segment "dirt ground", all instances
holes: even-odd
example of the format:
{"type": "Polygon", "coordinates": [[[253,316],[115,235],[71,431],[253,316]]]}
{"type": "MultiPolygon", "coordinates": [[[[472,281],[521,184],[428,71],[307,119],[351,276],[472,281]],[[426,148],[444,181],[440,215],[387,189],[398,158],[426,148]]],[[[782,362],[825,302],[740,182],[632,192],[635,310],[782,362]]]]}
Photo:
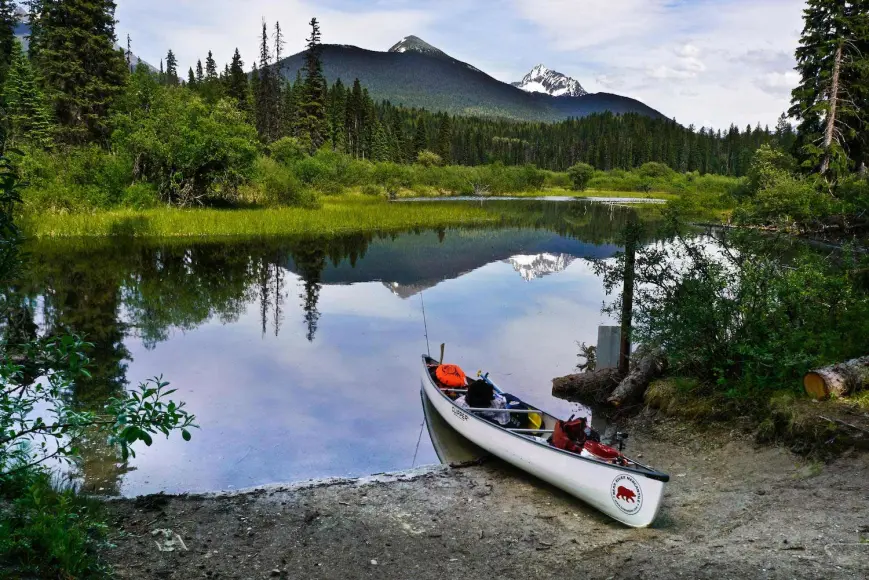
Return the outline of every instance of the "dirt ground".
{"type": "Polygon", "coordinates": [[[453,578],[519,579],[564,578],[869,578],[869,454],[847,454],[829,465],[809,462],[781,448],[757,447],[743,434],[709,431],[702,433],[675,422],[646,417],[633,426],[628,453],[672,475],[655,526],[640,530],[627,528],[553,488],[496,460],[465,468],[437,468],[404,475],[303,486],[269,488],[226,496],[153,496],[110,503],[119,531],[106,555],[121,579],[262,578],[446,580],[453,578]]]}

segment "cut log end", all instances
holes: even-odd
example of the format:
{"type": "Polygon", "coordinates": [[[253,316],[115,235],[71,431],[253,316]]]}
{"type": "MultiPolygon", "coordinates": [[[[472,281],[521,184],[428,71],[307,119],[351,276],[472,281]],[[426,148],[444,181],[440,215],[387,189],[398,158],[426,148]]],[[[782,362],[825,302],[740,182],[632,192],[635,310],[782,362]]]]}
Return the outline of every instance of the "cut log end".
{"type": "Polygon", "coordinates": [[[828,398],[830,394],[825,381],[818,373],[810,372],[805,375],[803,381],[806,392],[813,398],[817,400],[823,400],[828,398]]]}

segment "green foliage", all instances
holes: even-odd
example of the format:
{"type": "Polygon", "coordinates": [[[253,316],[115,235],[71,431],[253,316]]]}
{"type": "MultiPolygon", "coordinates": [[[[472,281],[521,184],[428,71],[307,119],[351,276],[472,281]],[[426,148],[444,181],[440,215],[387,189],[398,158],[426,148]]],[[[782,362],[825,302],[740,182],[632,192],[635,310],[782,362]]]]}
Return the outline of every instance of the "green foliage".
{"type": "MultiPolygon", "coordinates": [[[[753,397],[775,390],[800,391],[802,375],[810,368],[858,356],[869,342],[869,295],[855,283],[855,273],[866,267],[865,259],[848,254],[834,258],[819,255],[800,245],[786,244],[740,234],[713,238],[686,239],[678,235],[672,241],[645,247],[637,253],[634,331],[637,342],[663,347],[675,373],[697,378],[710,390],[730,396],[753,397]]],[[[613,265],[600,264],[608,291],[614,290],[622,278],[623,258],[613,265]]],[[[609,310],[619,311],[619,300],[609,310]]]]}
{"type": "Polygon", "coordinates": [[[48,148],[52,145],[55,128],[47,103],[41,90],[37,84],[29,60],[25,54],[19,41],[15,39],[13,43],[10,67],[4,72],[5,80],[2,91],[6,114],[6,147],[17,147],[26,144],[32,144],[38,147],[48,148]]]}
{"type": "Polygon", "coordinates": [[[800,84],[793,92],[790,116],[799,120],[797,147],[802,167],[808,172],[818,170],[837,179],[843,177],[849,169],[869,163],[869,128],[864,117],[865,110],[869,110],[869,7],[865,1],[842,2],[837,0],[808,0],[804,15],[804,27],[799,46],[796,51],[797,69],[801,76],[800,84]],[[832,88],[834,75],[838,84],[835,93],[832,88]]]}
{"type": "Polygon", "coordinates": [[[253,185],[261,187],[264,196],[264,200],[267,205],[291,206],[314,208],[318,206],[317,198],[312,188],[302,183],[290,168],[267,157],[260,157],[256,164],[256,174],[253,185]]]}
{"type": "Polygon", "coordinates": [[[295,137],[283,137],[269,145],[269,151],[272,158],[281,163],[286,164],[290,164],[300,160],[308,156],[308,147],[295,137]]]}
{"type": "Polygon", "coordinates": [[[110,574],[106,565],[100,560],[98,549],[105,541],[107,529],[99,502],[87,500],[70,490],[59,490],[55,488],[48,473],[31,468],[0,479],[0,502],[6,502],[0,522],[0,574],[7,573],[12,577],[71,578],[109,578],[110,574]]]}
{"type": "Polygon", "coordinates": [[[582,163],[578,163],[567,169],[572,182],[573,189],[577,191],[585,191],[594,175],[594,168],[588,164],[582,163]]]}
{"type": "Polygon", "coordinates": [[[115,50],[115,2],[111,0],[41,0],[34,5],[29,16],[31,24],[30,52],[47,97],[60,128],[59,137],[67,143],[78,144],[94,141],[105,145],[109,135],[108,119],[111,102],[121,91],[127,74],[127,67],[122,51],[115,50]]]}
{"type": "Polygon", "coordinates": [[[253,128],[246,123],[241,112],[228,101],[221,101],[211,108],[197,96],[184,89],[157,87],[147,108],[137,108],[117,116],[117,129],[113,136],[114,143],[136,160],[133,173],[135,177],[155,184],[163,199],[168,203],[184,206],[203,202],[205,198],[219,196],[225,199],[234,199],[238,187],[251,177],[257,153],[256,138],[253,128]]]}
{"type": "Polygon", "coordinates": [[[443,158],[434,152],[427,150],[421,150],[416,157],[416,162],[424,167],[435,167],[443,165],[443,158]]]}

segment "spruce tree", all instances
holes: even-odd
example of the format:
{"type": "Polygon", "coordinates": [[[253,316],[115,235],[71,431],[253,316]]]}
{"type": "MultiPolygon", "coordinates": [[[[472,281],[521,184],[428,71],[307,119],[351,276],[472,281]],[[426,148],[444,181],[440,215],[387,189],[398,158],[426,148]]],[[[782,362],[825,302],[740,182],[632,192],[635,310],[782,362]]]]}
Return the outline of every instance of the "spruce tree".
{"type": "Polygon", "coordinates": [[[176,86],[179,84],[179,80],[177,70],[177,60],[172,50],[170,49],[167,54],[166,59],[165,81],[167,85],[176,86]]]}
{"type": "Polygon", "coordinates": [[[452,132],[449,114],[444,114],[440,126],[437,140],[436,153],[441,156],[441,157],[445,163],[449,163],[451,159],[452,132]]]}
{"type": "Polygon", "coordinates": [[[205,78],[202,64],[201,59],[197,61],[195,78],[196,84],[200,85],[204,82],[205,78]]]}
{"type": "Polygon", "coordinates": [[[0,87],[5,80],[6,73],[11,65],[14,54],[14,48],[15,35],[14,30],[18,20],[15,3],[11,0],[0,0],[0,87]]]}
{"type": "Polygon", "coordinates": [[[321,51],[321,34],[317,19],[313,18],[310,23],[311,29],[311,35],[309,39],[305,56],[305,77],[302,101],[299,108],[301,119],[301,126],[302,136],[309,140],[312,153],[320,148],[325,142],[327,137],[326,96],[327,83],[323,74],[320,57],[321,51]]]}
{"type": "Polygon", "coordinates": [[[196,90],[198,83],[192,67],[190,67],[188,73],[188,78],[187,83],[190,88],[196,90]]]}
{"type": "Polygon", "coordinates": [[[2,89],[6,116],[6,146],[15,146],[27,143],[46,148],[52,146],[54,126],[46,99],[35,80],[31,65],[19,41],[15,39],[13,43],[12,61],[2,89]]]}
{"type": "Polygon", "coordinates": [[[217,66],[215,61],[211,50],[209,50],[206,60],[205,73],[205,78],[209,81],[216,81],[218,78],[217,70],[217,66]]]}
{"type": "Polygon", "coordinates": [[[226,91],[227,95],[236,105],[240,110],[245,112],[249,111],[249,95],[250,87],[247,75],[244,71],[244,64],[241,58],[239,50],[236,47],[229,69],[226,91]]]}
{"type": "Polygon", "coordinates": [[[798,119],[799,153],[804,167],[825,174],[833,167],[835,176],[841,175],[853,161],[848,154],[862,155],[862,142],[866,139],[867,127],[862,106],[869,105],[869,99],[863,100],[869,91],[869,54],[865,50],[869,45],[869,0],[809,0],[804,13],[804,29],[796,52],[797,68],[801,75],[801,82],[792,94],[791,116],[798,119]]]}
{"type": "Polygon", "coordinates": [[[280,87],[278,79],[272,65],[267,24],[263,20],[260,53],[258,88],[254,91],[256,128],[261,139],[268,144],[278,138],[280,118],[279,114],[280,100],[280,87]]]}
{"type": "Polygon", "coordinates": [[[111,0],[40,0],[31,6],[31,30],[30,45],[31,57],[39,73],[40,81],[55,117],[60,125],[60,138],[69,143],[81,143],[92,140],[106,142],[109,132],[107,121],[112,101],[120,92],[128,74],[123,52],[115,49],[115,2],[111,0]]]}
{"type": "Polygon", "coordinates": [[[127,47],[125,53],[125,57],[127,68],[131,74],[134,72],[134,68],[132,60],[133,56],[131,48],[131,38],[129,34],[127,34],[127,47]]]}
{"type": "Polygon", "coordinates": [[[428,149],[427,134],[425,123],[423,119],[419,118],[417,121],[413,144],[413,152],[412,158],[415,160],[420,151],[428,149]]]}

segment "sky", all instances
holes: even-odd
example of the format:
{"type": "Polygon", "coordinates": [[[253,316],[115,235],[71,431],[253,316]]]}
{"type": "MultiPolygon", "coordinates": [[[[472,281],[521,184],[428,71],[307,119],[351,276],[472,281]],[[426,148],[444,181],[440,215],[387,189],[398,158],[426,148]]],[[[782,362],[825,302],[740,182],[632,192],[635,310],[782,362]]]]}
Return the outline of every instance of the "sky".
{"type": "Polygon", "coordinates": [[[155,66],[170,47],[176,54],[183,72],[211,49],[221,67],[238,47],[248,69],[258,53],[258,41],[263,18],[271,25],[278,20],[285,34],[287,55],[302,51],[312,16],[321,22],[324,43],[345,44],[384,51],[411,33],[504,82],[519,81],[532,67],[540,63],[576,79],[590,92],[609,92],[636,98],[683,124],[719,128],[759,124],[773,126],[789,105],[790,91],[799,82],[793,55],[802,29],[802,0],[247,0],[119,0],[117,32],[122,44],[129,33],[135,53],[155,66]]]}

